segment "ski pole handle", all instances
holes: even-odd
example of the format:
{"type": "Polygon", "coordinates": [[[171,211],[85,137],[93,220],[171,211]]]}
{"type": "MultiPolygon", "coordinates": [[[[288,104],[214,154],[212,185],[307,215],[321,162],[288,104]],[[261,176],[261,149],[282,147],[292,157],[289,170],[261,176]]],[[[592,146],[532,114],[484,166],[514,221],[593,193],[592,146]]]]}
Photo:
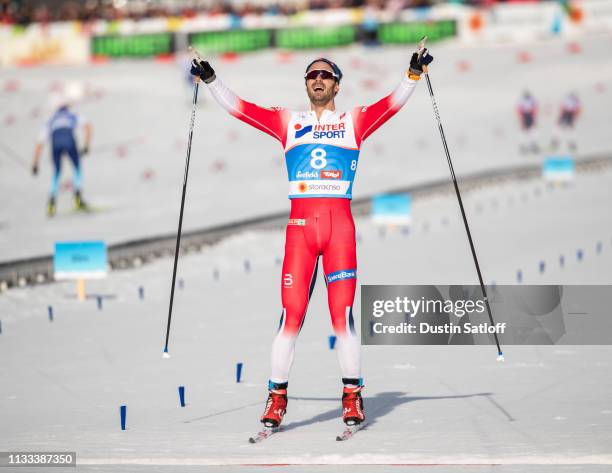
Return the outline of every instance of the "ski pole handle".
{"type": "Polygon", "coordinates": [[[202,54],[196,49],[192,46],[189,46],[188,49],[189,51],[193,56],[196,59],[200,62],[204,60],[202,57],[202,54]]]}
{"type": "Polygon", "coordinates": [[[417,46],[417,50],[418,58],[420,59],[426,48],[425,49],[425,44],[428,37],[426,35],[422,37],[417,46]]]}

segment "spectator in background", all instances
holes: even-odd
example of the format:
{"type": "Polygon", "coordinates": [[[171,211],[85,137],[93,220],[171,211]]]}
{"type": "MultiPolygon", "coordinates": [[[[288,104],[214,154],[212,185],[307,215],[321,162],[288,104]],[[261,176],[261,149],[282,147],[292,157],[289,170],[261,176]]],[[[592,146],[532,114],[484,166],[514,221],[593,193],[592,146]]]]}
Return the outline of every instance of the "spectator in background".
{"type": "Polygon", "coordinates": [[[0,0],[0,23],[24,25],[57,21],[77,21],[88,22],[98,20],[111,21],[125,19],[138,20],[148,18],[176,16],[191,18],[197,15],[233,14],[239,17],[249,14],[261,15],[266,14],[277,14],[292,15],[305,10],[322,10],[338,8],[362,8],[366,5],[377,10],[390,10],[395,17],[402,8],[428,7],[434,4],[433,0],[309,0],[277,1],[263,4],[244,2],[235,3],[228,0],[214,0],[210,2],[197,1],[187,5],[181,2],[163,5],[153,2],[134,2],[130,1],[112,2],[105,0],[92,0],[80,1],[68,0],[62,1],[30,0],[0,0]]]}

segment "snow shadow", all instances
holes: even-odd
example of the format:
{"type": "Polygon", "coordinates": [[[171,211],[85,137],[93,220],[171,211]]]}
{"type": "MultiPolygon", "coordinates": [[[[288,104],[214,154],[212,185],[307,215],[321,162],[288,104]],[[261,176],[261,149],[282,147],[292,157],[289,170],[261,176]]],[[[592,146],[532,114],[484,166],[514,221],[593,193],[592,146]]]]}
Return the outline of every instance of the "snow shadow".
{"type": "MultiPolygon", "coordinates": [[[[460,395],[434,396],[411,396],[404,392],[394,391],[378,393],[372,397],[364,397],[364,406],[367,418],[367,428],[371,428],[377,421],[392,412],[395,408],[411,402],[420,401],[430,401],[452,399],[459,399],[482,396],[489,400],[492,393],[479,393],[460,395]]],[[[283,426],[283,430],[286,431],[305,426],[327,421],[336,420],[341,416],[341,407],[334,408],[319,414],[309,419],[291,422],[283,426]]],[[[338,398],[293,397],[289,395],[289,400],[318,401],[338,401],[338,398]]]]}

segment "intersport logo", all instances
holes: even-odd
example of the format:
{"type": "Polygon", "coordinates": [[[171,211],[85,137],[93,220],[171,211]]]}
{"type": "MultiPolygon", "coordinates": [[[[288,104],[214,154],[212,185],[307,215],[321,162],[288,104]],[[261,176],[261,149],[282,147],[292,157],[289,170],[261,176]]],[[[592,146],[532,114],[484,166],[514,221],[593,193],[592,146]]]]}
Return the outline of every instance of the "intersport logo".
{"type": "Polygon", "coordinates": [[[321,171],[321,178],[324,179],[341,179],[342,177],[342,171],[338,170],[325,170],[321,171]]]}
{"type": "Polygon", "coordinates": [[[295,132],[295,137],[296,139],[301,137],[312,131],[313,127],[312,125],[307,125],[309,126],[302,127],[302,125],[298,123],[294,127],[296,131],[295,132]]]}

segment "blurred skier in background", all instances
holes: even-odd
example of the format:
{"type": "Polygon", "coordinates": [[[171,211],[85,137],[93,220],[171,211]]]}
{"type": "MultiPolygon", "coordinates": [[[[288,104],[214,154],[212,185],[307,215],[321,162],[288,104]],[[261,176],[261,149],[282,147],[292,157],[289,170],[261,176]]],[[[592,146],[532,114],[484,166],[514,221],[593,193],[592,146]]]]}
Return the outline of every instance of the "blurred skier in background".
{"type": "Polygon", "coordinates": [[[56,211],[61,172],[62,159],[64,155],[68,155],[73,167],[73,180],[74,204],[75,210],[89,210],[82,196],[82,183],[81,158],[89,152],[92,134],[92,126],[86,119],[70,110],[70,100],[68,96],[57,97],[57,108],[40,133],[36,145],[31,170],[34,177],[38,174],[40,160],[44,146],[48,142],[50,147],[53,169],[47,209],[47,214],[50,218],[55,215],[56,211]],[[84,146],[79,150],[77,144],[76,132],[80,126],[84,128],[84,146]]]}
{"type": "Polygon", "coordinates": [[[521,154],[526,154],[530,152],[537,153],[539,152],[539,148],[536,137],[535,131],[538,109],[538,105],[536,100],[528,90],[525,90],[517,105],[517,110],[519,117],[520,125],[523,132],[523,137],[521,138],[520,149],[521,154]]]}
{"type": "Polygon", "coordinates": [[[412,94],[423,71],[434,58],[423,48],[413,54],[408,68],[394,91],[374,104],[357,107],[345,112],[336,111],[334,99],[339,91],[342,72],[335,63],[325,58],[316,59],[308,65],[303,78],[310,103],[309,111],[291,111],[276,107],[264,108],[241,99],[218,78],[209,62],[193,59],[191,74],[201,78],[216,101],[233,116],[277,139],[284,149],[288,174],[291,211],[286,230],[286,241],[281,283],[282,312],[278,329],[272,347],[268,397],[261,421],[267,428],[279,427],[286,411],[288,379],[294,357],[296,341],[304,321],[309,300],[314,288],[319,260],[322,256],[333,328],[337,338],[336,346],[343,382],[342,407],[343,420],[348,426],[360,424],[365,418],[361,393],[364,386],[361,371],[360,341],[355,330],[352,309],[356,287],[357,270],[355,228],[351,210],[352,189],[362,142],[401,109],[412,94]]]}
{"type": "Polygon", "coordinates": [[[551,147],[554,151],[558,149],[564,138],[565,138],[569,151],[575,151],[577,147],[574,134],[575,128],[575,123],[581,111],[581,104],[576,92],[571,92],[562,101],[556,130],[553,135],[551,143],[551,147]]]}

